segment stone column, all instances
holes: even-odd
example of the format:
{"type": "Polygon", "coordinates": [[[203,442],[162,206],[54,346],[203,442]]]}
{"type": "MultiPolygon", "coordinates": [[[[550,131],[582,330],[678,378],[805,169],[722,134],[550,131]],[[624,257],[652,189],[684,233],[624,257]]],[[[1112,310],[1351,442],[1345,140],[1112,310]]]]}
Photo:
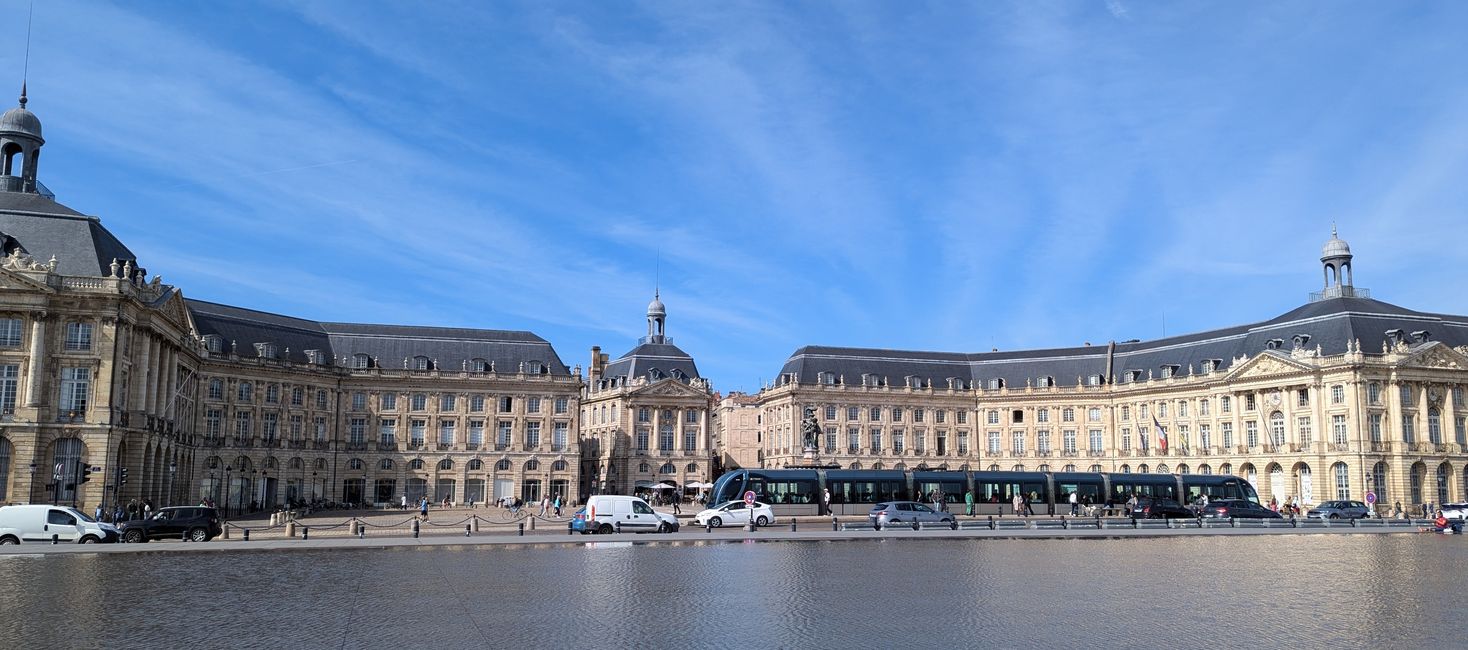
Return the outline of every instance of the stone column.
{"type": "Polygon", "coordinates": [[[151,338],[146,331],[136,327],[139,340],[137,347],[134,351],[131,376],[132,386],[132,392],[130,410],[137,411],[145,411],[147,403],[150,377],[150,370],[148,366],[148,359],[150,358],[151,338]]]}
{"type": "Polygon", "coordinates": [[[659,438],[662,421],[662,407],[653,407],[650,437],[649,445],[652,455],[660,451],[659,438]]]}
{"type": "Polygon", "coordinates": [[[40,406],[42,399],[43,371],[46,364],[45,327],[46,312],[37,312],[32,314],[32,326],[29,356],[30,360],[25,405],[29,407],[40,406]]]}
{"type": "Polygon", "coordinates": [[[155,416],[160,415],[164,382],[163,376],[164,372],[163,364],[165,356],[164,351],[164,340],[160,337],[153,348],[149,363],[153,370],[148,407],[148,412],[155,416]]]}

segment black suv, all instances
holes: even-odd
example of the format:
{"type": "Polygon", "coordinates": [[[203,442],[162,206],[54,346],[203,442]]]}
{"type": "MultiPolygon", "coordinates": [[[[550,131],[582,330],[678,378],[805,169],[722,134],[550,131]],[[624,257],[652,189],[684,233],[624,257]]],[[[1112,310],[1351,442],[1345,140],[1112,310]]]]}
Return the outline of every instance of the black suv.
{"type": "Polygon", "coordinates": [[[1275,519],[1282,518],[1280,514],[1268,508],[1244,499],[1216,499],[1201,507],[1200,516],[1204,518],[1257,518],[1262,519],[1271,518],[1275,519]]]}
{"type": "Polygon", "coordinates": [[[124,521],[120,526],[122,541],[130,543],[146,542],[151,539],[176,537],[196,542],[208,541],[222,533],[222,526],[214,508],[201,506],[163,507],[149,519],[124,521]]]}
{"type": "Polygon", "coordinates": [[[1131,517],[1139,519],[1158,518],[1192,518],[1196,515],[1190,510],[1174,500],[1165,498],[1139,497],[1129,513],[1131,517]]]}

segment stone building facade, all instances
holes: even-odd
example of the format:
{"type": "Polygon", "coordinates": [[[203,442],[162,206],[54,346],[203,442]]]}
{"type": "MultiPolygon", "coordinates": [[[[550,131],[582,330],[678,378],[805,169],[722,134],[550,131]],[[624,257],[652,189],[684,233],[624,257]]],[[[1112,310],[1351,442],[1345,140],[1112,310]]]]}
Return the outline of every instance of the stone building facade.
{"type": "Polygon", "coordinates": [[[716,397],[709,381],[700,376],[693,359],[665,335],[666,308],[657,296],[647,310],[648,333],[635,348],[613,361],[594,346],[582,403],[585,492],[628,494],[660,484],[673,485],[679,492],[691,484],[710,482],[718,455],[712,446],[710,413],[716,397]]]}
{"type": "Polygon", "coordinates": [[[1077,348],[977,354],[807,347],[791,355],[775,384],[760,392],[765,467],[823,465],[850,468],[1219,473],[1245,476],[1265,498],[1311,503],[1376,495],[1382,508],[1468,500],[1468,402],[1468,317],[1421,313],[1379,301],[1352,284],[1350,247],[1333,234],[1321,254],[1326,286],[1305,305],[1264,323],[1160,339],[1077,348]],[[815,460],[803,455],[799,424],[805,408],[814,408],[824,433],[815,460]]]}
{"type": "Polygon", "coordinates": [[[22,103],[0,116],[0,412],[0,502],[70,502],[85,508],[145,498],[160,506],[211,497],[228,510],[270,507],[292,501],[391,502],[422,497],[459,502],[515,497],[532,501],[548,494],[579,500],[579,370],[567,369],[549,343],[529,332],[316,322],[184,298],[180,290],[149,272],[98,220],[61,205],[37,178],[42,124],[22,103]]]}
{"type": "Polygon", "coordinates": [[[714,428],[714,445],[720,456],[720,463],[724,469],[761,467],[763,452],[761,448],[761,411],[759,397],[739,392],[733,392],[719,399],[713,416],[714,428]]]}

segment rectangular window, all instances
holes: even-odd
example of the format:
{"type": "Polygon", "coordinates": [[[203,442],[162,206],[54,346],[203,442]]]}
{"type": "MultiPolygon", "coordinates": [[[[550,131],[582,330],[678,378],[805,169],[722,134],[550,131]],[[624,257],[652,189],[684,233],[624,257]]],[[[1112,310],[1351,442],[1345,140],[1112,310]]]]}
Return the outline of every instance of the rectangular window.
{"type": "Polygon", "coordinates": [[[219,409],[206,409],[205,436],[209,438],[219,438],[222,434],[222,411],[219,409]]]}
{"type": "Polygon", "coordinates": [[[482,420],[470,420],[468,427],[468,439],[467,441],[470,445],[477,446],[484,444],[484,438],[485,422],[482,420]]]}
{"type": "Polygon", "coordinates": [[[1121,447],[1123,451],[1130,451],[1132,447],[1131,428],[1123,428],[1121,431],[1121,447]]]}
{"type": "Polygon", "coordinates": [[[1335,444],[1342,445],[1346,444],[1348,439],[1347,421],[1345,415],[1332,415],[1332,440],[1335,444]]]}
{"type": "Polygon", "coordinates": [[[829,421],[830,420],[835,420],[837,415],[837,408],[831,405],[827,405],[824,410],[825,419],[829,421]]]}
{"type": "MultiPolygon", "coordinates": [[[[366,409],[367,395],[363,392],[354,392],[352,395],[352,399],[351,403],[353,411],[361,411],[366,409]]],[[[267,398],[267,402],[272,401],[267,398]]]]}
{"type": "Polygon", "coordinates": [[[1130,421],[1131,417],[1130,410],[1130,406],[1121,406],[1121,421],[1130,421]]]}
{"type": "Polygon", "coordinates": [[[456,422],[451,420],[445,420],[440,422],[438,443],[445,445],[450,445],[454,444],[456,433],[456,422]]]}
{"type": "Polygon", "coordinates": [[[278,413],[271,412],[264,414],[262,421],[262,436],[267,442],[276,439],[278,435],[278,431],[279,417],[278,413]]]}
{"type": "Polygon", "coordinates": [[[1231,412],[1231,396],[1220,396],[1220,407],[1221,413],[1227,414],[1231,412]]]}
{"type": "Polygon", "coordinates": [[[500,420],[497,425],[497,437],[496,444],[498,450],[505,450],[511,445],[512,439],[512,432],[513,422],[508,420],[500,420]]]}
{"type": "Polygon", "coordinates": [[[380,395],[380,409],[386,411],[396,410],[397,393],[384,393],[380,395]]]}
{"type": "Polygon", "coordinates": [[[541,397],[529,397],[527,403],[527,413],[536,414],[540,413],[541,405],[541,397]]]}
{"type": "Polygon", "coordinates": [[[1039,408],[1036,414],[1036,422],[1041,424],[1050,422],[1049,413],[1049,409],[1045,408],[1039,408]]]}
{"type": "Polygon", "coordinates": [[[299,387],[293,387],[291,393],[291,404],[294,406],[303,406],[304,390],[299,387]]]}
{"type": "Polygon", "coordinates": [[[857,421],[860,416],[860,409],[857,407],[847,407],[847,421],[857,421]]]}
{"type": "Polygon", "coordinates": [[[674,440],[674,432],[672,426],[668,425],[663,425],[659,431],[659,450],[665,452],[669,452],[673,450],[674,440]]]}
{"type": "Polygon", "coordinates": [[[1464,407],[1464,391],[1463,387],[1454,387],[1452,390],[1452,402],[1455,407],[1464,407]]]}
{"type": "Polygon", "coordinates": [[[963,456],[969,455],[969,433],[965,430],[957,431],[957,437],[958,453],[963,456]]]}
{"type": "Polygon", "coordinates": [[[1256,396],[1253,394],[1249,394],[1245,396],[1245,412],[1253,412],[1256,408],[1256,396]]]}
{"type": "Polygon", "coordinates": [[[1381,395],[1382,389],[1380,384],[1372,382],[1368,386],[1368,400],[1370,404],[1377,405],[1381,403],[1381,395]]]}
{"type": "Polygon", "coordinates": [[[1198,404],[1199,416],[1206,416],[1210,415],[1210,400],[1207,398],[1201,398],[1198,404]]]}
{"type": "Polygon", "coordinates": [[[380,419],[379,424],[379,442],[390,445],[395,444],[396,438],[396,420],[392,419],[380,419]]]}
{"type": "Polygon", "coordinates": [[[249,382],[239,382],[237,389],[237,400],[243,402],[253,402],[253,385],[249,382]]]}
{"type": "Polygon", "coordinates": [[[1157,405],[1157,416],[1160,418],[1166,418],[1168,415],[1167,402],[1162,402],[1157,405]]]}
{"type": "Polygon", "coordinates": [[[1050,431],[1048,430],[1037,431],[1037,450],[1043,454],[1051,452],[1050,437],[1050,431]]]}
{"type": "Polygon", "coordinates": [[[63,368],[61,376],[60,410],[64,412],[74,412],[79,415],[85,412],[90,394],[90,368],[76,367],[74,368],[63,368]]]}
{"type": "Polygon", "coordinates": [[[913,449],[920,455],[926,452],[926,430],[922,429],[914,429],[910,441],[913,449]]]}
{"type": "MultiPolygon", "coordinates": [[[[692,452],[698,449],[697,441],[698,435],[698,429],[686,428],[683,433],[683,450],[686,452],[692,452]]],[[[834,451],[835,443],[835,428],[830,426],[827,430],[828,446],[828,451],[834,451]]]]}
{"type": "Polygon", "coordinates": [[[327,425],[325,417],[315,417],[313,423],[315,442],[325,442],[327,435],[327,425]]]}
{"type": "Polygon", "coordinates": [[[278,404],[280,400],[280,385],[272,383],[267,385],[265,401],[270,404],[278,404]]]}
{"type": "Polygon", "coordinates": [[[987,434],[987,441],[988,453],[992,455],[996,455],[1000,453],[1000,431],[989,431],[987,434]]]}
{"type": "Polygon", "coordinates": [[[1179,400],[1177,404],[1177,413],[1178,417],[1183,418],[1188,416],[1188,402],[1183,400],[1179,400]]]}
{"type": "Polygon", "coordinates": [[[1410,407],[1412,404],[1412,390],[1410,386],[1406,384],[1401,384],[1399,387],[1399,393],[1400,401],[1403,407],[1410,407]]]}
{"type": "Polygon", "coordinates": [[[1063,409],[1062,410],[1062,421],[1067,423],[1075,421],[1075,409],[1068,407],[1063,409]]]}
{"type": "Polygon", "coordinates": [[[469,411],[475,413],[480,413],[485,411],[485,396],[477,394],[475,395],[471,395],[469,399],[469,411]]]}
{"type": "Polygon", "coordinates": [[[1371,442],[1375,443],[1379,443],[1383,441],[1383,414],[1378,413],[1374,413],[1369,415],[1369,433],[1371,442]]]}
{"type": "Polygon", "coordinates": [[[651,411],[646,407],[639,407],[637,417],[637,422],[642,423],[647,423],[651,422],[651,411]]]}
{"type": "Polygon", "coordinates": [[[1309,389],[1299,389],[1297,392],[1297,405],[1301,407],[1305,407],[1309,406],[1309,389]]]}
{"type": "Polygon", "coordinates": [[[859,452],[860,446],[860,440],[859,427],[848,427],[847,432],[848,440],[847,451],[851,454],[855,454],[859,452]]]}
{"type": "Polygon", "coordinates": [[[1307,444],[1312,441],[1313,431],[1312,421],[1310,417],[1306,416],[1299,416],[1297,419],[1297,440],[1302,444],[1307,444]]]}
{"type": "Polygon", "coordinates": [[[439,412],[452,412],[456,410],[457,404],[457,396],[454,394],[442,394],[440,397],[440,403],[439,412]]]}
{"type": "Polygon", "coordinates": [[[1087,418],[1089,422],[1101,422],[1102,410],[1098,407],[1092,407],[1088,409],[1088,414],[1087,418]]]}
{"type": "Polygon", "coordinates": [[[289,419],[289,432],[291,440],[298,441],[302,440],[303,428],[303,423],[304,419],[302,415],[291,415],[289,419]]]}
{"type": "Polygon", "coordinates": [[[1224,422],[1220,424],[1222,440],[1222,445],[1225,447],[1234,447],[1233,426],[1232,422],[1224,422]]]}
{"type": "Polygon", "coordinates": [[[1143,404],[1139,406],[1139,415],[1140,419],[1147,419],[1149,416],[1148,404],[1143,404]]]}
{"type": "Polygon", "coordinates": [[[1169,444],[1175,444],[1179,447],[1184,450],[1190,449],[1190,427],[1186,424],[1177,424],[1177,441],[1169,441],[1169,444]]]}
{"type": "Polygon", "coordinates": [[[1144,451],[1150,449],[1150,431],[1149,427],[1143,426],[1139,426],[1137,430],[1139,446],[1144,451]]]}
{"type": "Polygon", "coordinates": [[[251,420],[251,413],[244,411],[238,411],[235,416],[235,436],[239,438],[248,438],[252,435],[251,420]]]}
{"type": "Polygon", "coordinates": [[[499,398],[499,412],[504,413],[508,413],[512,412],[513,404],[513,398],[509,396],[503,396],[499,398]]]}
{"type": "Polygon", "coordinates": [[[939,424],[943,424],[946,423],[946,411],[940,410],[934,412],[935,422],[939,424]]]}
{"type": "Polygon", "coordinates": [[[1245,424],[1246,446],[1253,447],[1259,445],[1257,421],[1246,421],[1245,424]]]}
{"type": "Polygon", "coordinates": [[[1206,450],[1212,446],[1211,429],[1211,425],[1204,423],[1199,425],[1200,441],[1200,447],[1206,450]]]}
{"type": "Polygon", "coordinates": [[[553,425],[553,430],[552,451],[566,451],[568,444],[568,437],[569,425],[565,422],[558,422],[553,425]]]}
{"type": "Polygon", "coordinates": [[[211,379],[208,385],[208,391],[207,395],[209,399],[219,400],[223,400],[224,388],[223,381],[218,379],[211,379]]]}
{"type": "Polygon", "coordinates": [[[9,364],[0,366],[0,413],[11,414],[15,413],[18,385],[18,365],[9,364]]]}
{"type": "Polygon", "coordinates": [[[366,418],[349,418],[349,442],[355,444],[361,444],[365,443],[366,418]]]}
{"type": "Polygon", "coordinates": [[[22,338],[21,329],[21,320],[6,318],[0,320],[0,347],[20,347],[22,338]]]}
{"type": "Polygon", "coordinates": [[[1458,416],[1455,420],[1455,433],[1457,445],[1468,445],[1468,419],[1463,416],[1458,416]]]}
{"type": "MultiPolygon", "coordinates": [[[[700,411],[693,409],[688,409],[685,413],[684,420],[686,424],[698,424],[700,411]]],[[[833,414],[832,419],[835,418],[833,414]]]]}
{"type": "Polygon", "coordinates": [[[1402,438],[1404,442],[1410,444],[1415,442],[1414,420],[1413,414],[1407,413],[1403,413],[1401,421],[1402,438]]]}
{"type": "Polygon", "coordinates": [[[998,424],[999,422],[999,412],[996,410],[988,410],[987,413],[987,423],[991,425],[998,424]]]}
{"type": "Polygon", "coordinates": [[[925,413],[923,409],[917,408],[913,410],[913,422],[918,423],[924,422],[925,413]]]}
{"type": "Polygon", "coordinates": [[[1340,385],[1334,385],[1331,389],[1331,404],[1340,404],[1344,403],[1344,387],[1340,385]]]}
{"type": "Polygon", "coordinates": [[[869,438],[871,446],[871,453],[875,454],[881,452],[882,448],[882,430],[878,427],[872,427],[869,432],[869,438]]]}
{"type": "Polygon", "coordinates": [[[1089,441],[1089,449],[1096,454],[1100,454],[1104,448],[1103,437],[1103,431],[1100,429],[1092,429],[1088,431],[1089,441]]]}
{"type": "Polygon", "coordinates": [[[905,451],[905,433],[903,429],[899,428],[895,428],[892,432],[892,442],[893,454],[900,455],[905,451]]]}
{"type": "Polygon", "coordinates": [[[1025,450],[1025,436],[1023,431],[1012,431],[1011,438],[1011,451],[1016,454],[1022,454],[1025,450]]]}
{"type": "Polygon", "coordinates": [[[427,395],[420,393],[415,393],[410,396],[410,410],[416,412],[421,412],[426,410],[427,395]]]}
{"type": "Polygon", "coordinates": [[[877,422],[881,420],[881,409],[877,407],[871,407],[869,414],[869,420],[872,422],[877,422]]]}
{"type": "Polygon", "coordinates": [[[67,322],[66,327],[64,351],[90,351],[92,347],[92,337],[93,327],[91,323],[67,322]]]}
{"type": "Polygon", "coordinates": [[[958,424],[966,424],[968,420],[967,415],[967,411],[956,411],[957,421],[958,424]]]}
{"type": "Polygon", "coordinates": [[[648,451],[650,442],[650,430],[645,428],[639,428],[636,432],[636,450],[642,452],[648,451]]]}
{"type": "Polygon", "coordinates": [[[569,406],[569,400],[565,397],[556,397],[553,403],[553,414],[564,414],[568,412],[569,406]]]}

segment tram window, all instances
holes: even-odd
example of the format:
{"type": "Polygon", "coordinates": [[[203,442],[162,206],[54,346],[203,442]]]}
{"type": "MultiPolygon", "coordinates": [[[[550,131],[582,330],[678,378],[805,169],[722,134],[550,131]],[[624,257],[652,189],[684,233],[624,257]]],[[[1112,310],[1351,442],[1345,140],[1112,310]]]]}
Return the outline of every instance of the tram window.
{"type": "Polygon", "coordinates": [[[763,478],[751,477],[750,488],[757,494],[759,499],[770,504],[808,504],[817,502],[818,482],[813,479],[778,481],[763,478]]]}
{"type": "Polygon", "coordinates": [[[1021,487],[1023,496],[1031,502],[1043,502],[1047,500],[1047,495],[1044,483],[1023,483],[1021,487]]]}
{"type": "Polygon", "coordinates": [[[832,495],[832,503],[848,504],[875,503],[897,500],[906,500],[906,489],[904,481],[846,480],[830,480],[828,486],[832,495]]]}
{"type": "Polygon", "coordinates": [[[918,492],[919,500],[928,501],[935,490],[942,491],[945,503],[954,504],[962,502],[964,493],[967,489],[964,481],[915,481],[915,488],[918,492]]]}
{"type": "Polygon", "coordinates": [[[1059,491],[1056,502],[1063,503],[1068,503],[1070,493],[1077,493],[1079,502],[1085,504],[1100,503],[1102,490],[1100,484],[1088,483],[1062,483],[1058,485],[1059,491]]]}

